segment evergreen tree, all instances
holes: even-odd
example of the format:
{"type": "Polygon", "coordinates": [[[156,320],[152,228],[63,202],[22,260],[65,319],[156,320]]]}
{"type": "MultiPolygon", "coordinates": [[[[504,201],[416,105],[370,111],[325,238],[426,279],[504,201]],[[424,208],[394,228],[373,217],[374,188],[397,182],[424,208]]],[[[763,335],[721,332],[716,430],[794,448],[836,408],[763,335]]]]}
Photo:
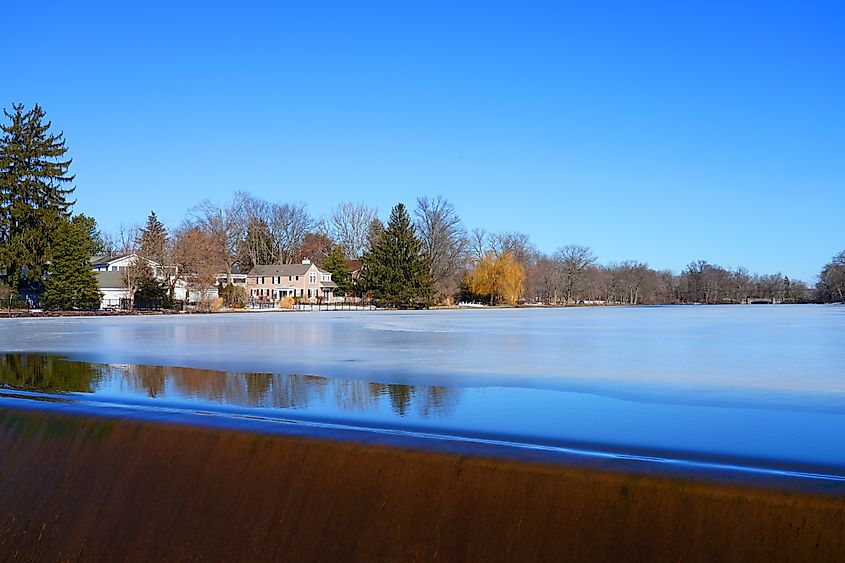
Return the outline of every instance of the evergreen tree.
{"type": "Polygon", "coordinates": [[[150,267],[142,267],[138,269],[138,276],[135,282],[136,289],[133,296],[132,302],[133,306],[137,306],[140,301],[144,306],[163,307],[169,307],[173,305],[168,297],[168,288],[167,284],[157,279],[150,267]]]}
{"type": "Polygon", "coordinates": [[[92,257],[106,253],[106,243],[98,227],[94,218],[83,214],[78,214],[73,216],[72,221],[79,225],[88,235],[88,239],[90,243],[88,251],[92,257]]]}
{"type": "Polygon", "coordinates": [[[364,252],[364,270],[363,274],[366,288],[378,298],[396,306],[427,305],[432,291],[432,285],[428,263],[424,257],[420,241],[416,236],[415,231],[404,205],[400,202],[392,210],[388,224],[370,252],[364,252]]]}
{"type": "Polygon", "coordinates": [[[3,110],[10,123],[0,126],[2,133],[0,140],[0,265],[6,269],[8,282],[14,287],[18,287],[24,279],[40,280],[53,254],[55,240],[58,230],[64,225],[74,202],[68,199],[74,188],[62,188],[75,178],[67,173],[72,160],[63,158],[67,150],[62,133],[50,134],[51,122],[44,121],[45,113],[38,104],[28,111],[24,111],[24,104],[13,104],[11,113],[3,110]]]}
{"type": "Polygon", "coordinates": [[[65,220],[61,224],[55,237],[54,248],[54,257],[49,266],[49,273],[45,281],[45,288],[42,298],[43,308],[64,310],[75,309],[90,309],[99,308],[102,298],[95,275],[91,268],[89,251],[91,244],[88,232],[77,222],[65,220]]]}
{"type": "Polygon", "coordinates": [[[161,265],[164,265],[166,247],[168,240],[168,234],[166,228],[162,222],[157,218],[156,214],[153,210],[148,217],[146,225],[138,231],[140,232],[137,242],[139,246],[139,254],[144,257],[157,262],[161,265]]]}
{"type": "Polygon", "coordinates": [[[347,268],[345,254],[341,246],[335,245],[323,263],[323,268],[332,274],[332,280],[337,286],[335,294],[342,296],[348,295],[352,288],[351,274],[347,268]]]}

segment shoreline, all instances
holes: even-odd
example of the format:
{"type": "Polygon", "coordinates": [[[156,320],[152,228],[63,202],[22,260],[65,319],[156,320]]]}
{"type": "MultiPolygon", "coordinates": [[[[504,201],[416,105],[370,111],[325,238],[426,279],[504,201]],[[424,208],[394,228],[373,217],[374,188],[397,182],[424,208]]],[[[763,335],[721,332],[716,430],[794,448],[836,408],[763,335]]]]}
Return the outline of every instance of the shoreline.
{"type": "Polygon", "coordinates": [[[645,308],[668,307],[751,307],[755,308],[777,306],[843,306],[845,303],[791,302],[787,303],[664,303],[648,304],[623,304],[619,303],[603,304],[540,304],[502,305],[436,305],[426,308],[379,308],[367,309],[345,308],[331,308],[324,304],[311,309],[254,308],[228,308],[215,311],[180,311],[162,310],[140,311],[109,311],[105,310],[89,311],[60,311],[0,310],[0,318],[13,318],[108,317],[210,315],[223,314],[317,312],[418,312],[433,311],[508,310],[550,310],[596,308],[645,308]]]}
{"type": "Polygon", "coordinates": [[[267,434],[147,420],[0,408],[0,501],[0,558],[98,560],[198,560],[288,559],[293,560],[476,560],[509,561],[573,560],[594,561],[633,560],[806,560],[831,561],[845,558],[845,496],[627,473],[556,464],[422,450],[372,443],[267,434]]]}

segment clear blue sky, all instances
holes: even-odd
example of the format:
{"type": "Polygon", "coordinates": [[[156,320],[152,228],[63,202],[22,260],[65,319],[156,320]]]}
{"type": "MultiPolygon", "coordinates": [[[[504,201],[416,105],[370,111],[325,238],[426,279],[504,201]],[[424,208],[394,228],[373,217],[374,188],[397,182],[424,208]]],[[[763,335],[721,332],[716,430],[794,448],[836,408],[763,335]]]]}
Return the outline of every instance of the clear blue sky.
{"type": "Polygon", "coordinates": [[[9,3],[3,7],[2,105],[41,103],[58,129],[64,130],[77,176],[77,210],[94,215],[105,230],[143,221],[152,208],[170,225],[178,223],[187,209],[206,197],[222,202],[238,189],[272,200],[303,200],[319,216],[342,200],[361,200],[379,207],[383,217],[397,200],[412,205],[417,195],[446,195],[469,227],[526,231],[543,252],[571,242],[590,245],[603,263],[633,258],[678,271],[693,259],[813,280],[820,267],[845,245],[842,198],[845,185],[845,6],[842,2],[575,2],[382,2],[226,2],[31,2],[9,3]]]}

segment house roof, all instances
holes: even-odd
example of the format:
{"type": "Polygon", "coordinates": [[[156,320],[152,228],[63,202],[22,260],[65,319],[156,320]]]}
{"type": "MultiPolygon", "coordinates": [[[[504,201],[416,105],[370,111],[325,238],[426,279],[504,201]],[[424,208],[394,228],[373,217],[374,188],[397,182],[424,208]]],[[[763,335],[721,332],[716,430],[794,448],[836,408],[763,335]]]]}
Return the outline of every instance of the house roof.
{"type": "MultiPolygon", "coordinates": [[[[112,263],[130,257],[136,256],[135,252],[128,254],[124,254],[112,256],[104,255],[98,255],[92,256],[89,260],[92,265],[93,266],[112,263]]],[[[160,265],[156,261],[142,257],[141,258],[147,261],[151,265],[156,266],[160,265]]]]}
{"type": "MultiPolygon", "coordinates": [[[[241,277],[246,276],[249,274],[246,272],[242,272],[238,270],[234,269],[233,270],[230,274],[234,277],[241,277]]],[[[222,271],[215,274],[217,278],[223,277],[227,277],[228,273],[224,271],[222,271]]]]}
{"type": "MultiPolygon", "coordinates": [[[[314,264],[276,264],[274,265],[257,265],[247,274],[250,276],[305,276],[314,264]]],[[[330,273],[326,271],[315,266],[320,273],[330,273]]]]}
{"type": "Polygon", "coordinates": [[[123,273],[116,271],[104,271],[100,272],[95,272],[98,284],[100,288],[107,288],[111,289],[120,288],[125,288],[123,273]]]}
{"type": "Polygon", "coordinates": [[[353,272],[360,270],[362,267],[363,263],[361,259],[354,259],[345,261],[345,266],[348,271],[353,272]]]}

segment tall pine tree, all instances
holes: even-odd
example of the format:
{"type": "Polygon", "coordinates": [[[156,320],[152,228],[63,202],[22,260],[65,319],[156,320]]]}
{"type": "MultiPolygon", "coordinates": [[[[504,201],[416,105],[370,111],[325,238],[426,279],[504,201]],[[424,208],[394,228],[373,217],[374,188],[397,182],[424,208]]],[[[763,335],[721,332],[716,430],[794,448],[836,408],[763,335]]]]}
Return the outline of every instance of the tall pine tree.
{"type": "Polygon", "coordinates": [[[364,253],[364,286],[377,297],[394,306],[427,306],[432,292],[432,284],[428,264],[423,254],[420,240],[416,236],[415,231],[404,204],[399,203],[392,210],[388,224],[370,251],[364,253]]]}
{"type": "Polygon", "coordinates": [[[144,257],[157,262],[161,265],[164,265],[165,259],[165,254],[168,238],[168,234],[164,225],[157,217],[155,212],[153,210],[148,217],[146,225],[140,229],[140,234],[138,238],[139,250],[139,254],[144,257]]]}
{"type": "Polygon", "coordinates": [[[91,268],[90,257],[91,240],[81,221],[64,220],[60,226],[55,237],[54,250],[54,257],[49,266],[49,273],[46,278],[42,302],[43,308],[64,310],[77,309],[90,309],[99,308],[102,298],[95,275],[91,268]]]}
{"type": "Polygon", "coordinates": [[[58,230],[66,221],[74,202],[68,199],[75,188],[67,187],[74,178],[68,171],[72,161],[64,158],[67,149],[62,133],[50,133],[51,122],[46,121],[43,109],[37,104],[27,112],[22,104],[13,104],[11,113],[3,110],[10,122],[0,126],[2,133],[0,140],[0,266],[6,270],[7,282],[17,288],[26,279],[31,281],[40,280],[54,253],[54,243],[58,230]]]}

